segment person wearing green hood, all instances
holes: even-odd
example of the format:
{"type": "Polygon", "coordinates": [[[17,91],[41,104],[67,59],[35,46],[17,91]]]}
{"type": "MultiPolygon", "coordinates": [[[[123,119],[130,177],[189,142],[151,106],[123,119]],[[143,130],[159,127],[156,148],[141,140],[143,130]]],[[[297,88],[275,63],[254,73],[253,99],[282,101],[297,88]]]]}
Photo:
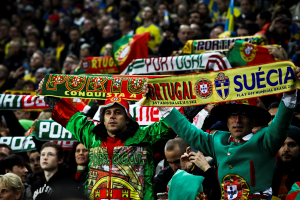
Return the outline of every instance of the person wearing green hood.
{"type": "MultiPolygon", "coordinates": [[[[138,123],[131,119],[129,111],[129,105],[126,100],[118,97],[113,97],[107,100],[100,110],[100,123],[96,126],[93,121],[88,121],[86,116],[85,116],[71,105],[62,99],[46,96],[43,100],[53,109],[52,114],[52,119],[59,123],[73,134],[89,151],[89,173],[86,188],[89,199],[117,199],[154,200],[152,181],[155,169],[154,162],[154,144],[160,140],[174,138],[175,134],[170,130],[168,125],[163,121],[157,122],[145,127],[140,127],[138,123]]],[[[43,80],[40,85],[41,88],[43,80]]]]}

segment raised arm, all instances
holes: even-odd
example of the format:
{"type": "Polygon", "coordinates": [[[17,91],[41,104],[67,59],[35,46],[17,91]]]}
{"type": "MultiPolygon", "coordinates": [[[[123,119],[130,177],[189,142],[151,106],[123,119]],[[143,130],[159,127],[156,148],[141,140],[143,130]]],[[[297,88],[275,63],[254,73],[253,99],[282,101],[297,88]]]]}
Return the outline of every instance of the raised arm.
{"type": "Polygon", "coordinates": [[[262,148],[268,155],[275,156],[283,143],[287,136],[292,119],[297,99],[297,93],[295,92],[293,93],[285,93],[284,92],[283,97],[276,115],[272,122],[266,130],[264,134],[262,136],[262,140],[260,140],[262,148]]]}

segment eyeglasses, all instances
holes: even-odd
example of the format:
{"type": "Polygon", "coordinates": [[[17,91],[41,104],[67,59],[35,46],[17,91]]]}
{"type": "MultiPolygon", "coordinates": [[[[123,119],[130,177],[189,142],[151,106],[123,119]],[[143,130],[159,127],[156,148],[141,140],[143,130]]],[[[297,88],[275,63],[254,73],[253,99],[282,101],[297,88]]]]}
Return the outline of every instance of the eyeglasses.
{"type": "Polygon", "coordinates": [[[250,116],[248,113],[244,112],[238,112],[240,113],[236,112],[233,112],[229,114],[228,117],[229,118],[233,119],[236,118],[238,117],[236,116],[240,116],[242,118],[249,118],[250,116]]]}

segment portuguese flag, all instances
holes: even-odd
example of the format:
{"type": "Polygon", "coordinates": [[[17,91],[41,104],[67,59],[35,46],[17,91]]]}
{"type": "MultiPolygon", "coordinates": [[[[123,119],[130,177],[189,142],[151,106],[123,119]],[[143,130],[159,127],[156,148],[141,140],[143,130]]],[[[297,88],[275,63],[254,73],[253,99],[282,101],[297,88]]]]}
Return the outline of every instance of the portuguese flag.
{"type": "Polygon", "coordinates": [[[232,67],[238,67],[252,65],[262,64],[275,61],[275,58],[271,55],[269,53],[268,49],[265,47],[260,46],[253,44],[248,43],[242,40],[237,40],[233,49],[227,52],[226,56],[228,60],[232,67]]]}
{"type": "Polygon", "coordinates": [[[119,67],[120,72],[124,71],[125,68],[130,64],[133,59],[148,58],[148,49],[147,45],[148,41],[150,41],[151,37],[149,32],[145,33],[132,35],[127,35],[120,39],[114,42],[113,44],[111,53],[116,65],[119,67]]]}

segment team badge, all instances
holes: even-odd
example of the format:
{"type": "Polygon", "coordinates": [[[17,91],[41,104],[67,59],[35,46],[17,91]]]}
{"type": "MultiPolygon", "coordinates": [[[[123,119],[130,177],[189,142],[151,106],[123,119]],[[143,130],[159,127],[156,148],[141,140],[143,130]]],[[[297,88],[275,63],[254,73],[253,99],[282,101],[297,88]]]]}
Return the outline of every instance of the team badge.
{"type": "Polygon", "coordinates": [[[117,97],[112,97],[110,100],[113,102],[120,102],[121,100],[121,98],[117,97]]]}
{"type": "Polygon", "coordinates": [[[84,86],[86,81],[86,77],[84,76],[85,77],[79,76],[75,76],[71,75],[67,77],[66,87],[71,91],[80,91],[84,86]]]}
{"type": "Polygon", "coordinates": [[[54,75],[54,77],[51,73],[49,76],[49,80],[46,85],[48,91],[49,90],[57,90],[57,85],[60,84],[61,84],[66,81],[66,76],[60,75],[54,75]]]}
{"type": "Polygon", "coordinates": [[[81,66],[83,70],[84,69],[86,71],[90,69],[92,64],[91,65],[91,60],[90,60],[83,58],[81,66]]]}
{"type": "Polygon", "coordinates": [[[228,97],[229,91],[229,87],[230,83],[229,78],[228,76],[224,76],[226,75],[222,72],[220,72],[217,76],[214,81],[215,83],[215,88],[218,95],[224,100],[228,97]]]}
{"type": "Polygon", "coordinates": [[[244,42],[240,48],[240,53],[243,60],[247,62],[250,62],[255,58],[257,50],[258,50],[257,45],[244,42]]]}
{"type": "Polygon", "coordinates": [[[109,77],[103,77],[99,76],[101,77],[89,77],[88,81],[87,82],[87,92],[106,92],[105,87],[105,83],[107,82],[108,78],[109,77]]]}
{"type": "Polygon", "coordinates": [[[197,96],[204,99],[208,99],[212,94],[212,88],[213,90],[212,84],[213,83],[209,80],[205,78],[201,78],[203,79],[199,79],[195,84],[195,92],[197,96]]]}
{"type": "Polygon", "coordinates": [[[221,186],[222,197],[220,198],[223,200],[229,200],[233,199],[240,200],[244,200],[248,199],[248,198],[250,191],[249,187],[245,179],[242,177],[238,175],[232,174],[227,174],[223,179],[221,186]]]}
{"type": "Polygon", "coordinates": [[[111,91],[113,93],[121,93],[122,80],[124,79],[121,78],[116,78],[112,80],[111,91]]]}
{"type": "Polygon", "coordinates": [[[128,90],[132,93],[138,94],[142,93],[143,86],[146,81],[146,79],[144,78],[130,78],[128,81],[128,90]]]}

